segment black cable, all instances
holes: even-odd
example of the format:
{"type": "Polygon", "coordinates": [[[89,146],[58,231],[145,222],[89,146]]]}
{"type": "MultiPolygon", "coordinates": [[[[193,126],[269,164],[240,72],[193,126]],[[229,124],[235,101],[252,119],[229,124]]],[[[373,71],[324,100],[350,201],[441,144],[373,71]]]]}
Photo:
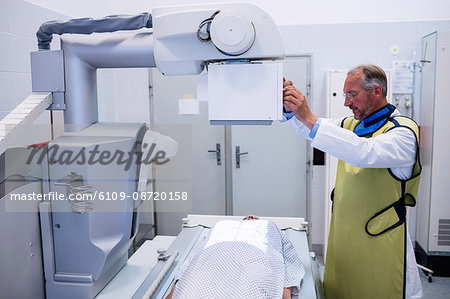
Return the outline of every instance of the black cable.
{"type": "Polygon", "coordinates": [[[26,176],[19,174],[13,174],[11,175],[10,175],[1,181],[0,184],[2,184],[6,182],[7,181],[11,182],[15,182],[20,181],[20,182],[24,182],[28,181],[25,179],[29,178],[32,179],[33,182],[42,180],[42,178],[40,178],[32,176],[26,176]],[[19,180],[10,180],[11,177],[15,177],[13,176],[18,176],[22,178],[19,180]]]}
{"type": "Polygon", "coordinates": [[[197,38],[202,42],[206,42],[210,40],[211,40],[210,31],[210,27],[212,22],[216,15],[220,13],[220,9],[219,11],[217,11],[210,17],[202,21],[198,27],[197,34],[197,38]],[[206,38],[200,37],[202,28],[206,25],[207,26],[206,29],[207,36],[206,38]]]}

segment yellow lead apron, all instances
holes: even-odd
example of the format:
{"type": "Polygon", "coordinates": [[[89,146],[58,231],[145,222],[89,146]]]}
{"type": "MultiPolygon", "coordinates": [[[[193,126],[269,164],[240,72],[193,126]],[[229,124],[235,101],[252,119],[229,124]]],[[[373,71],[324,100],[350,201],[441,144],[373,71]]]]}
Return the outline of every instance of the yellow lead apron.
{"type": "MultiPolygon", "coordinates": [[[[406,227],[405,220],[406,210],[405,206],[414,206],[419,184],[421,168],[417,150],[416,159],[411,178],[407,180],[401,180],[395,177],[389,169],[383,168],[357,168],[339,159],[335,188],[332,195],[333,203],[324,278],[324,287],[328,299],[340,298],[359,299],[379,298],[383,299],[404,298],[405,294],[406,250],[406,227]]],[[[412,130],[418,141],[418,131],[417,124],[409,118],[399,116],[391,118],[368,138],[374,137],[397,127],[406,127],[412,130]]],[[[353,131],[359,122],[351,116],[343,121],[342,127],[353,131]]]]}

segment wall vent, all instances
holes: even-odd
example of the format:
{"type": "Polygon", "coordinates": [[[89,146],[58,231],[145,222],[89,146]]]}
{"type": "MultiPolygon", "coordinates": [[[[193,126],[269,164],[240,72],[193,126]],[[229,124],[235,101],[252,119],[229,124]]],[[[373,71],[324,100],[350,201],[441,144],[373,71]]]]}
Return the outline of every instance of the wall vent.
{"type": "Polygon", "coordinates": [[[438,232],[438,246],[450,246],[450,219],[439,219],[438,232]]]}

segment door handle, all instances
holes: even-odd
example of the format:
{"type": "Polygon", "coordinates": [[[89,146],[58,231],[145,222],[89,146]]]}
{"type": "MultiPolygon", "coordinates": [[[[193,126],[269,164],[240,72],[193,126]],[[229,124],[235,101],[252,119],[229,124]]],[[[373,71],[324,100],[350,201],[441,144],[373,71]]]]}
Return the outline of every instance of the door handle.
{"type": "Polygon", "coordinates": [[[221,154],[220,143],[216,143],[216,150],[208,150],[209,153],[216,153],[216,155],[217,165],[221,165],[221,154]]]}
{"type": "Polygon", "coordinates": [[[246,155],[249,153],[247,152],[240,152],[240,146],[236,146],[236,168],[240,168],[240,156],[242,155],[246,155]]]}

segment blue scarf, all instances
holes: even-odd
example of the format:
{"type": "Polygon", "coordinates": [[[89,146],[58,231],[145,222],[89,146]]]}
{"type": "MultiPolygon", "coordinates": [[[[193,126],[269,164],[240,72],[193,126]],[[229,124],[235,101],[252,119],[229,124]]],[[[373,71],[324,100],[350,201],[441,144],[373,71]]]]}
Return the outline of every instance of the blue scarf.
{"type": "Polygon", "coordinates": [[[366,118],[359,123],[355,128],[354,133],[361,137],[370,135],[376,131],[387,122],[393,112],[394,112],[395,108],[392,104],[388,104],[380,109],[376,111],[366,118]]]}

